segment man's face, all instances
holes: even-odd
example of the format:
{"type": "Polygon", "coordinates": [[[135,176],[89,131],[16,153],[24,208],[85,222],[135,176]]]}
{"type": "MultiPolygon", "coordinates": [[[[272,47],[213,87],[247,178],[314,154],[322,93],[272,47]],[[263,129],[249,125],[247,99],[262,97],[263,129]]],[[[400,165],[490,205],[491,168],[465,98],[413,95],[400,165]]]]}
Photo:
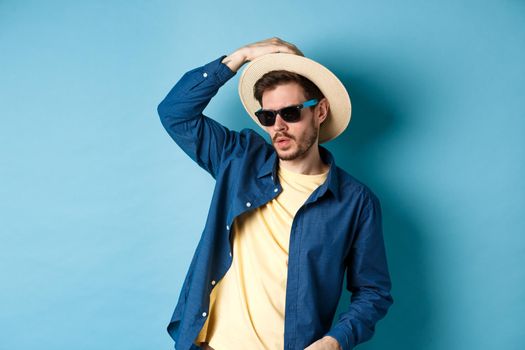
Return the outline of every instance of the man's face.
{"type": "MultiPolygon", "coordinates": [[[[280,159],[285,161],[303,159],[307,157],[318,144],[318,133],[320,124],[324,118],[319,118],[319,112],[317,108],[311,109],[307,107],[301,110],[301,117],[300,121],[291,123],[284,121],[280,115],[276,115],[276,120],[274,125],[269,127],[265,127],[265,129],[271,137],[272,143],[280,159]]],[[[264,92],[262,98],[262,105],[263,109],[278,110],[285,107],[302,103],[306,101],[302,87],[296,83],[288,83],[283,85],[279,85],[275,88],[264,92]]]]}

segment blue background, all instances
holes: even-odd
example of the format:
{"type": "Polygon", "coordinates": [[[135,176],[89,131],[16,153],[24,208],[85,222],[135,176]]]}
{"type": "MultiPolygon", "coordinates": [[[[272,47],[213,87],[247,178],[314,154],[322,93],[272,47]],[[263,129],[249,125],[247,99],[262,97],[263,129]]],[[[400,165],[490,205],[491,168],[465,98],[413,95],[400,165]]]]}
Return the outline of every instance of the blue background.
{"type": "MultiPolygon", "coordinates": [[[[213,186],[212,178],[190,161],[165,133],[156,114],[156,106],[183,73],[248,43],[274,36],[296,43],[306,55],[323,63],[340,77],[351,93],[354,119],[343,136],[327,144],[341,166],[370,186],[383,202],[385,236],[396,304],[378,325],[376,337],[358,349],[522,349],[525,345],[525,140],[525,2],[520,0],[452,1],[249,1],[3,1],[0,9],[0,349],[169,349],[173,345],[165,330],[204,222],[213,186]]],[[[237,98],[238,74],[222,89],[205,112],[232,128],[254,127],[237,98]]]]}

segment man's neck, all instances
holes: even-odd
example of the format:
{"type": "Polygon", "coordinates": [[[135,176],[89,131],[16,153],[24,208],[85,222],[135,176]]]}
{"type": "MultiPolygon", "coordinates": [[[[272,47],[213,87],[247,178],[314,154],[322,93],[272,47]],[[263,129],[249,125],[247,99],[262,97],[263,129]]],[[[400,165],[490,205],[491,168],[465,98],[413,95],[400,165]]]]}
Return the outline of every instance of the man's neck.
{"type": "Polygon", "coordinates": [[[279,166],[293,172],[302,174],[307,175],[312,175],[321,174],[327,172],[329,168],[329,165],[324,163],[321,158],[318,147],[313,148],[312,151],[304,157],[299,159],[289,160],[285,160],[279,159],[279,166]]]}

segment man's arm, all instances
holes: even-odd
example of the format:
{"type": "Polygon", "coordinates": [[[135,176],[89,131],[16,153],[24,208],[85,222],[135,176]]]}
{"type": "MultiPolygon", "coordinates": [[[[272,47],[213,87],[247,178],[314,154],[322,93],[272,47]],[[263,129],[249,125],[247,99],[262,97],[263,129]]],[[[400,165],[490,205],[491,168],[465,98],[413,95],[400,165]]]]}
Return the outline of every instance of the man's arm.
{"type": "Polygon", "coordinates": [[[393,302],[390,292],[391,283],[386,258],[382,229],[381,207],[379,201],[371,192],[366,200],[365,207],[359,223],[359,228],[348,257],[347,266],[347,288],[352,293],[350,305],[348,311],[340,315],[339,320],[326,335],[337,339],[343,350],[349,350],[358,344],[370,339],[374,333],[376,323],[385,316],[388,309],[393,302]]]}
{"type": "Polygon", "coordinates": [[[217,173],[223,151],[231,139],[237,135],[217,122],[203,115],[203,111],[220,87],[230,79],[235,73],[221,63],[222,57],[214,61],[186,73],[177,83],[159,105],[157,109],[162,123],[168,133],[181,148],[187,154],[202,167],[215,177],[217,173]]]}
{"type": "Polygon", "coordinates": [[[210,101],[216,94],[221,86],[229,80],[243,64],[265,54],[276,52],[282,52],[302,54],[296,47],[277,38],[273,38],[241,47],[232,53],[206,65],[187,72],[171,90],[158,107],[158,112],[162,123],[170,136],[189,156],[214,177],[216,177],[223,153],[238,142],[239,134],[231,131],[217,122],[203,115],[203,111],[210,101]]]}

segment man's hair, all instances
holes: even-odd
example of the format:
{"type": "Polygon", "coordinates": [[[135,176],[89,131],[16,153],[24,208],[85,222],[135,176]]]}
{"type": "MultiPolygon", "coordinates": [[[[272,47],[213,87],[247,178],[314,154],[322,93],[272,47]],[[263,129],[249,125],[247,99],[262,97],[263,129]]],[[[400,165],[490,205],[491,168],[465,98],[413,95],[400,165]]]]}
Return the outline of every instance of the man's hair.
{"type": "Polygon", "coordinates": [[[314,99],[321,100],[324,96],[318,87],[310,80],[299,74],[284,70],[275,70],[266,73],[255,83],[253,91],[255,99],[262,105],[262,96],[265,91],[272,90],[278,86],[288,83],[296,83],[303,88],[304,93],[306,100],[314,99]]]}

